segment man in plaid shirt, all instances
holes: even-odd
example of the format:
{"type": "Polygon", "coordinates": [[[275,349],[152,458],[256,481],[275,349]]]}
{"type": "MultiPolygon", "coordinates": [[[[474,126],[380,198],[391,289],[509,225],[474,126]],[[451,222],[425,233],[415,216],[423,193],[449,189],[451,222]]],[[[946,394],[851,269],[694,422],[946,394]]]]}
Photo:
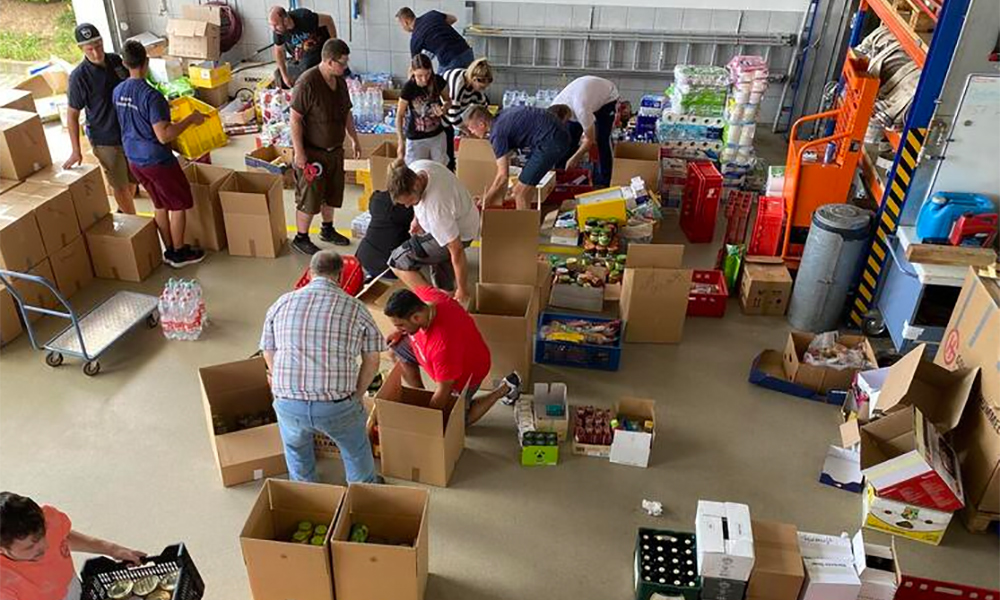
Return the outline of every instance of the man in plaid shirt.
{"type": "Polygon", "coordinates": [[[316,481],[314,433],[330,436],[340,450],[348,483],[377,481],[370,442],[366,432],[366,415],[360,400],[378,372],[380,352],[387,349],[384,339],[369,312],[362,302],[346,294],[338,285],[343,262],[339,254],[329,250],[316,253],[310,262],[311,282],[299,290],[283,295],[267,312],[260,344],[267,366],[290,478],[296,481],[316,481]]]}

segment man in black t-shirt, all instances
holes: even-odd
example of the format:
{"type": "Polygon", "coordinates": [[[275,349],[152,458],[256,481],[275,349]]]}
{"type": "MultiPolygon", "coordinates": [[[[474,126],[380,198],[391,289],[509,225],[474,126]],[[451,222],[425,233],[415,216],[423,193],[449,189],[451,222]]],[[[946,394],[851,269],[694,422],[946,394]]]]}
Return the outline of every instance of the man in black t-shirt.
{"type": "Polygon", "coordinates": [[[288,10],[279,6],[273,6],[269,14],[269,23],[273,32],[274,54],[277,66],[275,81],[279,88],[290,89],[302,73],[320,63],[321,48],[326,40],[337,38],[336,27],[331,15],[319,13],[303,8],[288,10]]]}
{"type": "Polygon", "coordinates": [[[468,67],[475,59],[473,51],[465,39],[453,26],[457,21],[456,16],[433,10],[429,11],[417,17],[410,7],[402,7],[396,14],[396,18],[403,30],[411,34],[410,49],[411,57],[421,53],[429,54],[438,60],[438,73],[443,73],[451,69],[468,67]]]}
{"type": "Polygon", "coordinates": [[[96,157],[112,190],[119,210],[130,215],[135,213],[134,198],[136,184],[123,151],[121,133],[112,96],[113,89],[130,76],[119,55],[105,52],[100,32],[93,24],[83,23],[75,29],[75,38],[85,57],[69,76],[67,121],[71,147],[71,154],[62,167],[68,170],[83,160],[80,138],[79,120],[81,111],[86,110],[86,132],[96,157]]]}

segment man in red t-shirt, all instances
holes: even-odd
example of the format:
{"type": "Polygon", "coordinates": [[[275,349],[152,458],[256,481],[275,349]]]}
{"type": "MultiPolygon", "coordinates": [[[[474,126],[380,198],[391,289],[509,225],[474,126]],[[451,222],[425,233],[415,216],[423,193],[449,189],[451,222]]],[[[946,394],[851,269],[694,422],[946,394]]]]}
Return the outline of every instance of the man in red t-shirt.
{"type": "Polygon", "coordinates": [[[146,554],[74,531],[68,516],[51,506],[40,507],[29,498],[5,491],[0,493],[0,599],[5,600],[79,600],[81,593],[80,581],[77,577],[70,552],[75,551],[105,555],[118,560],[139,564],[146,554]]]}
{"type": "Polygon", "coordinates": [[[502,397],[505,404],[512,404],[520,395],[520,377],[515,371],[505,377],[501,386],[482,397],[473,399],[491,368],[490,352],[472,318],[458,302],[441,290],[427,286],[412,290],[398,290],[390,298],[384,310],[385,315],[391,318],[397,330],[387,339],[403,369],[403,379],[408,386],[423,388],[419,364],[437,385],[430,406],[442,409],[447,408],[452,397],[466,389],[467,425],[475,424],[502,397]]]}

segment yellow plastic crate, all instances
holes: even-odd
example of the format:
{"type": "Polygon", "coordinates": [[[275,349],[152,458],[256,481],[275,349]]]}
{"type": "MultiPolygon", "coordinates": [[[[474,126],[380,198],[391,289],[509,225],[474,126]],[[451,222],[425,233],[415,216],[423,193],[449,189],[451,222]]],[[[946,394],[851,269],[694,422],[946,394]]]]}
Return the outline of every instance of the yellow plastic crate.
{"type": "Polygon", "coordinates": [[[232,75],[231,65],[227,62],[221,64],[213,67],[211,62],[191,64],[188,69],[191,86],[205,88],[213,88],[231,81],[232,75]]]}
{"type": "Polygon", "coordinates": [[[364,170],[359,170],[355,171],[357,184],[363,186],[363,191],[358,200],[358,210],[363,212],[368,210],[368,206],[370,198],[373,193],[373,185],[370,171],[366,169],[364,170]]]}
{"type": "Polygon", "coordinates": [[[170,102],[171,114],[171,122],[177,123],[196,111],[206,115],[206,120],[200,125],[190,127],[181,134],[173,143],[174,149],[187,158],[196,159],[215,149],[227,144],[228,139],[224,131],[217,109],[201,101],[191,97],[180,97],[170,102]]]}

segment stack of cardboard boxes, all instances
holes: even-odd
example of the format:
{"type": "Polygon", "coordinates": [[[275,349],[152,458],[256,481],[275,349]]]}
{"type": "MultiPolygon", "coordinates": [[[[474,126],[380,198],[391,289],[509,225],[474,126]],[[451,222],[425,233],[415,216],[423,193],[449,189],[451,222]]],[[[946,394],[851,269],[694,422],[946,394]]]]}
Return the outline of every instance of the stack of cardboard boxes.
{"type": "Polygon", "coordinates": [[[182,18],[168,20],[167,25],[169,52],[170,56],[213,61],[218,60],[221,54],[220,41],[222,18],[220,7],[190,4],[182,6],[182,18]]]}
{"type": "Polygon", "coordinates": [[[742,504],[699,501],[696,514],[697,556],[698,571],[702,579],[702,600],[742,600],[754,566],[754,542],[749,507],[742,504]]]}

